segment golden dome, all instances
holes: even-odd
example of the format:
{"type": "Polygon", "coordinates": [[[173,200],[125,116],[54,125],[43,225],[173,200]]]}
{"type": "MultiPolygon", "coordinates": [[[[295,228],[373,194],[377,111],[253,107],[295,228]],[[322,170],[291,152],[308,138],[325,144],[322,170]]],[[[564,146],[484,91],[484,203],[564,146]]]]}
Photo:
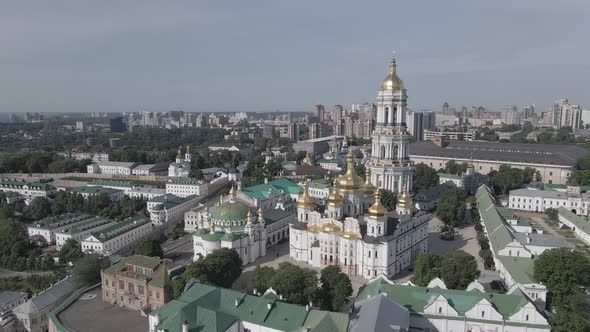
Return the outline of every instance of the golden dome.
{"type": "Polygon", "coordinates": [[[380,91],[394,91],[401,90],[405,89],[404,83],[398,76],[396,72],[396,61],[394,56],[391,61],[389,67],[389,73],[384,79],[381,84],[380,91]]]}
{"type": "Polygon", "coordinates": [[[231,190],[230,188],[229,195],[232,196],[236,196],[237,192],[235,188],[236,187],[232,185],[231,190]]]}
{"type": "Polygon", "coordinates": [[[334,181],[334,187],[331,193],[328,198],[328,206],[333,207],[341,207],[343,204],[343,198],[339,191],[339,182],[335,181],[334,181]]]}
{"type": "Polygon", "coordinates": [[[313,209],[315,205],[314,200],[310,197],[308,193],[309,187],[309,180],[308,180],[304,182],[304,189],[303,193],[299,195],[298,202],[298,207],[301,208],[309,209],[313,209]]]}
{"type": "Polygon", "coordinates": [[[312,164],[312,160],[307,154],[302,161],[302,163],[307,164],[312,164]]]}
{"type": "Polygon", "coordinates": [[[377,189],[374,195],[375,199],[375,203],[370,207],[369,206],[368,212],[369,218],[376,219],[384,217],[387,213],[387,209],[382,205],[381,200],[381,193],[380,189],[377,189]]]}
{"type": "Polygon", "coordinates": [[[343,192],[348,192],[360,190],[364,183],[361,177],[357,175],[354,171],[354,157],[351,149],[347,156],[347,170],[345,174],[338,177],[337,179],[339,183],[340,187],[343,192]]]}
{"type": "Polygon", "coordinates": [[[373,195],[376,189],[376,187],[370,182],[371,172],[370,168],[368,166],[366,169],[365,175],[366,177],[365,182],[363,186],[364,194],[368,196],[373,195]]]}
{"type": "Polygon", "coordinates": [[[325,233],[332,234],[340,232],[340,227],[337,225],[331,222],[329,223],[327,223],[321,226],[321,232],[325,233]]]}
{"type": "Polygon", "coordinates": [[[410,209],[412,206],[412,199],[410,195],[407,190],[407,186],[404,184],[400,197],[398,200],[397,207],[399,208],[410,209]]]}

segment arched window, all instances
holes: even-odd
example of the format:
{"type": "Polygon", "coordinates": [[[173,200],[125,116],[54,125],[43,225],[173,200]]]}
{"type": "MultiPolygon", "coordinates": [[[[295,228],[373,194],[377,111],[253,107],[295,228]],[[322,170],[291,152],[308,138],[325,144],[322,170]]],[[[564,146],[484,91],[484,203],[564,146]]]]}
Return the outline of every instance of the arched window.
{"type": "Polygon", "coordinates": [[[378,226],[378,232],[381,233],[381,226],[378,226]]]}
{"type": "Polygon", "coordinates": [[[368,251],[368,258],[371,258],[371,251],[368,251]]]}
{"type": "Polygon", "coordinates": [[[373,225],[371,228],[371,233],[373,233],[374,235],[375,230],[373,225]]]}
{"type": "Polygon", "coordinates": [[[388,123],[389,117],[389,107],[386,107],[385,110],[385,114],[384,123],[388,123]]]}
{"type": "Polygon", "coordinates": [[[381,145],[380,152],[380,158],[383,159],[385,158],[385,146],[383,145],[381,145]]]}

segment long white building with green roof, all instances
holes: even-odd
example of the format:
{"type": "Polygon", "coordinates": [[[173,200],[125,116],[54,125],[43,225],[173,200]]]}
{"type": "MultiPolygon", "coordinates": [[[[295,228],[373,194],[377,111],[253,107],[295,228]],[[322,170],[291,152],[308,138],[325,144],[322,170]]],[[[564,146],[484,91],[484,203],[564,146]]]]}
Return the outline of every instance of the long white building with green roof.
{"type": "Polygon", "coordinates": [[[476,289],[470,290],[455,290],[394,284],[383,276],[378,276],[360,289],[351,311],[350,331],[438,331],[442,332],[461,331],[477,332],[484,331],[527,332],[547,332],[551,330],[546,318],[528,298],[520,292],[509,294],[485,293],[476,289]]]}
{"type": "Polygon", "coordinates": [[[349,319],[347,314],[319,310],[311,307],[292,304],[279,300],[272,292],[259,296],[203,284],[192,279],[186,286],[182,295],[177,299],[171,301],[149,314],[149,332],[156,332],[160,331],[177,332],[197,331],[201,332],[250,331],[292,331],[343,332],[347,331],[349,319]]]}
{"type": "Polygon", "coordinates": [[[128,247],[147,235],[151,234],[153,227],[151,222],[143,216],[135,216],[112,224],[108,227],[91,233],[88,237],[81,242],[81,247],[84,252],[92,252],[104,255],[110,255],[115,253],[124,248],[128,247]]]}
{"type": "Polygon", "coordinates": [[[528,243],[519,241],[504,220],[495,203],[495,201],[490,189],[484,185],[479,188],[476,195],[479,213],[484,227],[484,232],[489,240],[490,248],[492,252],[496,269],[499,273],[502,282],[510,293],[520,290],[533,302],[540,308],[544,308],[546,304],[547,290],[546,286],[538,282],[533,276],[535,254],[528,247],[528,243]]]}
{"type": "Polygon", "coordinates": [[[150,215],[150,219],[154,225],[158,226],[170,223],[177,223],[184,220],[184,214],[196,206],[197,206],[201,198],[200,196],[192,195],[185,197],[181,197],[171,194],[167,194],[155,197],[147,201],[147,209],[150,215]]]}
{"type": "Polygon", "coordinates": [[[27,231],[30,242],[31,241],[43,244],[54,244],[56,241],[56,234],[66,229],[73,227],[94,217],[92,215],[79,213],[66,213],[56,216],[48,217],[34,222],[27,227],[27,231]]]}
{"type": "Polygon", "coordinates": [[[79,243],[86,238],[92,233],[108,227],[114,223],[114,220],[97,216],[68,226],[56,232],[55,233],[56,245],[56,249],[60,250],[67,240],[72,239],[79,243]]]}
{"type": "Polygon", "coordinates": [[[13,192],[22,195],[25,199],[28,202],[37,197],[47,197],[51,195],[56,193],[56,188],[46,183],[32,182],[13,181],[7,180],[0,180],[0,192],[13,192]]]}
{"type": "Polygon", "coordinates": [[[298,184],[288,179],[277,179],[265,183],[240,189],[240,198],[247,198],[251,200],[251,204],[264,210],[276,207],[277,202],[288,203],[297,200],[301,189],[298,184]]]}
{"type": "Polygon", "coordinates": [[[586,217],[582,217],[577,215],[563,206],[558,209],[558,217],[559,221],[562,226],[566,226],[572,230],[576,235],[580,239],[587,244],[590,244],[590,220],[586,217]]]}

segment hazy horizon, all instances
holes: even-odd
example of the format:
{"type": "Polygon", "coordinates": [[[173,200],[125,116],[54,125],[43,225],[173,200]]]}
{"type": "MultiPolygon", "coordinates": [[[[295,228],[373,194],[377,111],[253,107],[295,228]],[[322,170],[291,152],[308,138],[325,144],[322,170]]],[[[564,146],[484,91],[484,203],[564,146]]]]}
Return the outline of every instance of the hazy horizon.
{"type": "Polygon", "coordinates": [[[590,108],[590,97],[587,92],[590,63],[586,19],[590,13],[590,2],[581,0],[539,0],[478,2],[463,0],[412,2],[390,1],[323,1],[319,2],[237,1],[202,1],[195,3],[132,1],[96,1],[6,2],[0,4],[0,113],[47,112],[117,112],[182,110],[188,112],[215,111],[312,111],[315,104],[324,104],[328,110],[335,104],[346,105],[374,101],[379,84],[385,75],[392,50],[396,50],[399,74],[408,90],[410,108],[439,110],[445,101],[454,107],[480,105],[499,111],[505,105],[535,104],[538,111],[545,111],[554,99],[567,98],[574,104],[590,108]]]}

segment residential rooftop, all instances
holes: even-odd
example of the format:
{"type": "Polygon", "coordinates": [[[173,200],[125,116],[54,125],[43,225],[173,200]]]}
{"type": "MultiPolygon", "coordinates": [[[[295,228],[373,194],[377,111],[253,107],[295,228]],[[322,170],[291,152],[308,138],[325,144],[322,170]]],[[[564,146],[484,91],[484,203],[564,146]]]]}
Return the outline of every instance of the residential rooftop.
{"type": "Polygon", "coordinates": [[[255,199],[264,199],[269,197],[273,193],[285,193],[293,195],[298,195],[300,192],[300,188],[297,184],[290,180],[286,179],[276,179],[266,183],[244,188],[241,191],[249,197],[255,199]]]}
{"type": "Polygon", "coordinates": [[[192,195],[185,197],[181,197],[171,194],[166,194],[161,196],[157,196],[149,200],[148,203],[160,203],[151,208],[154,210],[160,210],[169,209],[184,203],[199,196],[196,195],[192,195]]]}
{"type": "Polygon", "coordinates": [[[97,216],[86,220],[75,223],[58,231],[57,233],[74,235],[88,230],[107,225],[115,222],[114,220],[97,216]]]}
{"type": "Polygon", "coordinates": [[[72,225],[72,226],[83,221],[93,218],[93,216],[88,214],[79,213],[71,212],[72,213],[67,213],[56,216],[47,217],[37,221],[28,226],[30,228],[34,227],[37,228],[48,229],[50,230],[58,228],[62,228],[65,226],[72,225]]]}
{"type": "Polygon", "coordinates": [[[101,242],[104,242],[116,237],[129,231],[144,225],[151,222],[144,216],[135,216],[126,219],[122,221],[114,223],[108,227],[96,232],[92,232],[91,235],[101,242]]]}
{"type": "Polygon", "coordinates": [[[23,189],[25,186],[32,190],[51,191],[57,189],[51,185],[47,183],[33,182],[26,182],[6,180],[0,180],[0,189],[10,190],[11,189],[23,189]]]}

